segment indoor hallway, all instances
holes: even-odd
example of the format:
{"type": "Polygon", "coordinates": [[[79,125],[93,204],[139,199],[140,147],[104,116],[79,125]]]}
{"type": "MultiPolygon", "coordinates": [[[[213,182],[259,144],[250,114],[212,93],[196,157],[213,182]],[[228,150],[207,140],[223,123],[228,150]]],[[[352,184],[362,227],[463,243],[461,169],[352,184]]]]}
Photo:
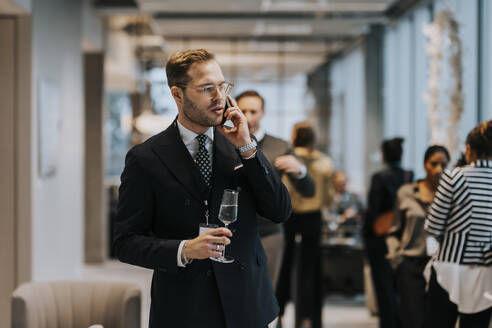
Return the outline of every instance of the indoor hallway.
{"type": "MultiPolygon", "coordinates": [[[[125,156],[131,147],[164,130],[176,117],[178,108],[169,87],[165,67],[171,55],[182,50],[205,48],[214,53],[226,81],[235,83],[230,95],[236,97],[247,90],[256,89],[263,97],[261,126],[266,134],[289,141],[295,123],[308,121],[317,131],[317,149],[331,158],[333,169],[345,172],[347,190],[359,198],[363,210],[366,206],[371,177],[385,166],[380,148],[383,139],[404,138],[404,151],[400,162],[402,169],[414,171],[415,180],[427,176],[422,159],[428,145],[446,145],[451,155],[450,167],[459,160],[466,147],[467,133],[479,123],[492,118],[492,0],[211,0],[0,0],[0,167],[3,174],[0,186],[0,243],[2,267],[0,271],[0,327],[10,327],[13,320],[12,301],[16,289],[29,282],[80,280],[128,281],[140,285],[142,293],[142,327],[148,327],[151,271],[112,260],[110,241],[115,221],[121,174],[125,165],[125,156]]],[[[363,269],[365,250],[335,235],[334,242],[322,245],[322,278],[350,276],[356,284],[324,279],[343,293],[362,293],[363,281],[370,278],[363,269]]],[[[345,298],[327,289],[322,312],[323,327],[378,327],[378,318],[371,316],[365,303],[374,297],[345,298]]],[[[287,305],[283,328],[293,328],[295,315],[293,303],[287,305]]],[[[335,232],[345,221],[338,215],[328,220],[328,228],[335,232]]]]}

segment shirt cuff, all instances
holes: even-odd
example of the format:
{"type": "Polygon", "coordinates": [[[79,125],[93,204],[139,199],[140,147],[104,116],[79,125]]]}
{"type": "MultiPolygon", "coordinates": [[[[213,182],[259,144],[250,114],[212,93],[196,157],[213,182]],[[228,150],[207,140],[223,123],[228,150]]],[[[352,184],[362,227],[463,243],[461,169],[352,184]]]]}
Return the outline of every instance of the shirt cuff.
{"type": "Polygon", "coordinates": [[[177,258],[177,266],[180,267],[185,267],[185,264],[183,264],[182,259],[182,251],[185,244],[186,240],[182,240],[179,245],[178,247],[177,258]]]}
{"type": "Polygon", "coordinates": [[[433,256],[438,252],[439,248],[439,244],[438,240],[434,237],[432,236],[428,236],[426,239],[426,253],[427,255],[432,257],[433,256]]]}
{"type": "Polygon", "coordinates": [[[248,157],[244,158],[246,157],[242,157],[243,160],[248,160],[256,157],[257,150],[255,150],[253,154],[248,157]]]}
{"type": "Polygon", "coordinates": [[[293,174],[294,178],[298,179],[299,180],[304,178],[305,176],[306,178],[307,173],[307,169],[305,165],[302,165],[300,171],[301,172],[297,174],[293,174]]]}

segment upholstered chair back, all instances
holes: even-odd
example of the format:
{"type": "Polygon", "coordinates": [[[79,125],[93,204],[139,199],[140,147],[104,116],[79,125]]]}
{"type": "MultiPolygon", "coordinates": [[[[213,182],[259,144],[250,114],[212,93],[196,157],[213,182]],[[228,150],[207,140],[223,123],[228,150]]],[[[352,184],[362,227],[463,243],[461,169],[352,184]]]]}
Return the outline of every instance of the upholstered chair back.
{"type": "Polygon", "coordinates": [[[105,328],[140,328],[141,294],[140,289],[137,285],[120,282],[98,281],[55,281],[53,282],[32,282],[21,285],[14,292],[12,298],[12,328],[87,328],[92,325],[100,324],[105,328]]]}

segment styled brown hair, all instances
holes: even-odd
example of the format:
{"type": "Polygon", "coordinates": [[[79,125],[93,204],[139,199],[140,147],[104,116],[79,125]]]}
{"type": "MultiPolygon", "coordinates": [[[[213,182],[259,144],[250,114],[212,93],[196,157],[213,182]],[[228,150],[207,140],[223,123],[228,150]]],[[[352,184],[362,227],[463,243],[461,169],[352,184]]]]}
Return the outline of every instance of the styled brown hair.
{"type": "Polygon", "coordinates": [[[166,73],[169,87],[176,86],[183,88],[185,88],[188,83],[190,79],[189,75],[187,74],[189,69],[192,64],[197,63],[205,62],[211,60],[215,58],[214,54],[210,52],[205,49],[193,49],[175,53],[171,56],[166,65],[166,73]]]}
{"type": "Polygon", "coordinates": [[[236,98],[236,102],[239,102],[240,99],[244,97],[257,97],[261,100],[262,106],[263,111],[264,109],[265,101],[264,99],[257,91],[253,90],[246,90],[238,95],[236,98]]]}
{"type": "Polygon", "coordinates": [[[294,125],[293,136],[293,143],[294,147],[305,147],[311,150],[314,150],[316,138],[314,130],[311,125],[307,122],[301,122],[294,125]]]}
{"type": "Polygon", "coordinates": [[[477,159],[487,159],[492,157],[492,119],[479,124],[474,128],[470,131],[467,137],[466,142],[470,147],[472,152],[476,155],[477,159]]]}

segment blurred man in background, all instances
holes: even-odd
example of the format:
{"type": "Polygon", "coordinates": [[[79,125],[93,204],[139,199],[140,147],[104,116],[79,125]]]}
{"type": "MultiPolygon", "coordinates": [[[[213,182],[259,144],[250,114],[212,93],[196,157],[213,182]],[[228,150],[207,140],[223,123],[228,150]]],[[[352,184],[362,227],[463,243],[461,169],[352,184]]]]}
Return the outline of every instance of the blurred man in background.
{"type": "MultiPolygon", "coordinates": [[[[306,197],[314,195],[315,187],[314,182],[308,174],[306,168],[294,155],[293,149],[288,142],[270,135],[260,126],[260,122],[264,115],[264,106],[265,102],[262,96],[257,92],[253,90],[248,90],[235,97],[239,107],[246,117],[248,121],[249,132],[255,136],[258,142],[258,146],[269,161],[278,171],[279,175],[286,174],[294,187],[299,193],[306,197]]],[[[267,255],[267,263],[274,288],[277,282],[280,270],[284,247],[284,237],[282,224],[279,224],[265,218],[258,214],[257,219],[259,232],[263,246],[267,255]]]]}
{"type": "Polygon", "coordinates": [[[347,177],[344,171],[338,170],[333,173],[333,188],[334,190],[333,199],[329,207],[330,220],[334,220],[337,226],[342,228],[344,236],[354,235],[358,233],[358,229],[361,224],[362,214],[362,204],[357,194],[347,191],[347,177]]]}

